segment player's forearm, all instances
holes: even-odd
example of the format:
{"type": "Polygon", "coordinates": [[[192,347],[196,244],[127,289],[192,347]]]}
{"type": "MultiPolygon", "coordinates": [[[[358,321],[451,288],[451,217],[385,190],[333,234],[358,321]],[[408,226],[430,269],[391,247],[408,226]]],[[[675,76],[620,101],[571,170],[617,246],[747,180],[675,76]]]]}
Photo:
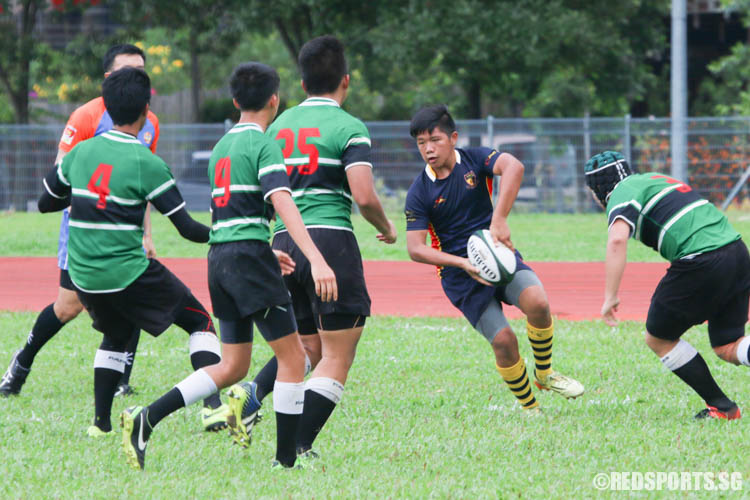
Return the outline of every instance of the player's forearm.
{"type": "Polygon", "coordinates": [[[199,243],[205,243],[209,241],[210,228],[194,220],[184,208],[181,209],[169,216],[170,220],[177,229],[182,237],[191,241],[199,243]]]}
{"type": "Polygon", "coordinates": [[[626,263],[627,257],[627,240],[618,238],[608,240],[605,267],[605,299],[612,299],[616,297],[618,292],[626,263]]]}
{"type": "Polygon", "coordinates": [[[379,199],[375,196],[373,200],[369,204],[359,205],[360,212],[363,217],[381,233],[388,233],[390,229],[389,221],[383,209],[379,199]]]}
{"type": "Polygon", "coordinates": [[[310,262],[325,262],[323,257],[314,243],[307,230],[300,214],[289,193],[285,191],[279,191],[271,195],[271,200],[277,214],[283,222],[291,238],[310,262]]]}
{"type": "Polygon", "coordinates": [[[423,244],[422,245],[408,246],[408,252],[412,261],[438,266],[462,267],[463,262],[463,258],[435,249],[423,244]]]}

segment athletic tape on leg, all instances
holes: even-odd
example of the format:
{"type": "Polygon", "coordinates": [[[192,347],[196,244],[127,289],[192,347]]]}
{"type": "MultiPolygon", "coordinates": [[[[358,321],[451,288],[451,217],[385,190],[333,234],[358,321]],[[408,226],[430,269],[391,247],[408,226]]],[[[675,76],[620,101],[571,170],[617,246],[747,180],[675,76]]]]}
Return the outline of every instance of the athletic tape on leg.
{"type": "MultiPolygon", "coordinates": [[[[128,362],[128,354],[130,353],[104,350],[99,349],[96,352],[94,363],[94,368],[103,368],[124,373],[126,365],[128,362]]],[[[130,354],[131,358],[132,354],[130,354]]]]}
{"type": "Polygon", "coordinates": [[[205,370],[199,369],[180,382],[175,386],[181,394],[186,406],[203,399],[217,391],[217,387],[215,383],[205,370]]]}
{"type": "Polygon", "coordinates": [[[737,356],[738,360],[741,364],[746,366],[750,366],[749,352],[748,351],[750,348],[750,336],[744,336],[740,341],[737,346],[737,356]]]}
{"type": "Polygon", "coordinates": [[[305,352],[305,370],[304,374],[305,376],[309,374],[311,372],[312,368],[311,361],[308,355],[305,352]]]}
{"type": "Polygon", "coordinates": [[[662,356],[661,361],[670,371],[674,371],[685,365],[697,355],[697,351],[694,347],[684,340],[680,339],[673,349],[663,357],[662,356]]]}
{"type": "Polygon", "coordinates": [[[211,332],[201,331],[190,334],[189,341],[189,351],[191,355],[199,351],[203,351],[212,352],[221,358],[221,347],[217,335],[211,332]]]}
{"type": "Polygon", "coordinates": [[[274,385],[273,398],[273,406],[275,412],[292,415],[297,415],[302,414],[304,406],[304,398],[305,382],[293,383],[275,381],[274,385]]]}
{"type": "Polygon", "coordinates": [[[307,390],[311,390],[330,400],[335,404],[339,403],[343,394],[344,386],[334,379],[325,377],[315,377],[308,380],[305,387],[307,390]]]}

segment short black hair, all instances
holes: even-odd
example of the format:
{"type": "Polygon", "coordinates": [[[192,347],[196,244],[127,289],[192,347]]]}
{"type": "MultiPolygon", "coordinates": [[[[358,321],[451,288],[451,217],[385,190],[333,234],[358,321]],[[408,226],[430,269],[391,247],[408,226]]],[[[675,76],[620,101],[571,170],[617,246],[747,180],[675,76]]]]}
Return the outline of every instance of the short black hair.
{"type": "Polygon", "coordinates": [[[346,59],[344,53],[344,46],[335,36],[325,35],[313,39],[304,44],[299,53],[298,61],[302,77],[307,93],[313,95],[327,94],[335,91],[348,71],[346,59]]]}
{"type": "Polygon", "coordinates": [[[137,121],[150,101],[151,95],[150,79],[144,70],[130,67],[125,67],[111,73],[109,77],[105,78],[102,84],[102,96],[107,110],[115,125],[128,125],[137,121]]]}
{"type": "Polygon", "coordinates": [[[111,71],[116,56],[124,54],[140,55],[143,59],[145,64],[146,57],[143,51],[137,46],[130,44],[118,44],[109,48],[104,56],[102,62],[104,73],[111,71]]]}
{"type": "Polygon", "coordinates": [[[230,78],[230,86],[232,97],[237,101],[242,111],[258,111],[264,108],[272,96],[278,92],[280,80],[279,76],[275,69],[265,64],[256,62],[249,62],[238,65],[234,70],[230,78]]]}
{"type": "Polygon", "coordinates": [[[446,106],[444,105],[435,105],[422,108],[413,116],[410,125],[410,135],[415,138],[420,134],[425,132],[431,133],[436,127],[450,136],[456,130],[456,125],[446,106]]]}

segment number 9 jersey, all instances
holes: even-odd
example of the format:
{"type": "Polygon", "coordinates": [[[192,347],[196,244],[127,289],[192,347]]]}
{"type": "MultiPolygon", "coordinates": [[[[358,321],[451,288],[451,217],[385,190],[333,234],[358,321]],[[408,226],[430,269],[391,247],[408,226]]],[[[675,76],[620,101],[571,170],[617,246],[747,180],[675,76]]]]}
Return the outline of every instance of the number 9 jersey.
{"type": "MultiPolygon", "coordinates": [[[[372,165],[370,158],[371,143],[368,131],[363,122],[344,111],[333,98],[311,97],[300,104],[282,113],[269,127],[265,134],[281,146],[294,200],[307,228],[352,229],[351,218],[352,198],[346,176],[346,170],[353,165],[372,165]]],[[[287,229],[278,220],[273,231],[278,233],[287,229]]]]}

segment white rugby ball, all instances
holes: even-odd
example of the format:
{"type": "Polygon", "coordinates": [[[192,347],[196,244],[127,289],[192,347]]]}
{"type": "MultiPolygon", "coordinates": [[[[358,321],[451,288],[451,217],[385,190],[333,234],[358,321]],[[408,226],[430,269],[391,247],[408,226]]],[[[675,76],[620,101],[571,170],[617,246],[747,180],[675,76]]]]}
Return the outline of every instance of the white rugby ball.
{"type": "Polygon", "coordinates": [[[511,281],[516,270],[516,258],[514,252],[501,243],[495,244],[489,230],[477,230],[469,238],[467,244],[467,255],[469,260],[479,271],[479,275],[485,280],[495,286],[505,285],[511,281]]]}

